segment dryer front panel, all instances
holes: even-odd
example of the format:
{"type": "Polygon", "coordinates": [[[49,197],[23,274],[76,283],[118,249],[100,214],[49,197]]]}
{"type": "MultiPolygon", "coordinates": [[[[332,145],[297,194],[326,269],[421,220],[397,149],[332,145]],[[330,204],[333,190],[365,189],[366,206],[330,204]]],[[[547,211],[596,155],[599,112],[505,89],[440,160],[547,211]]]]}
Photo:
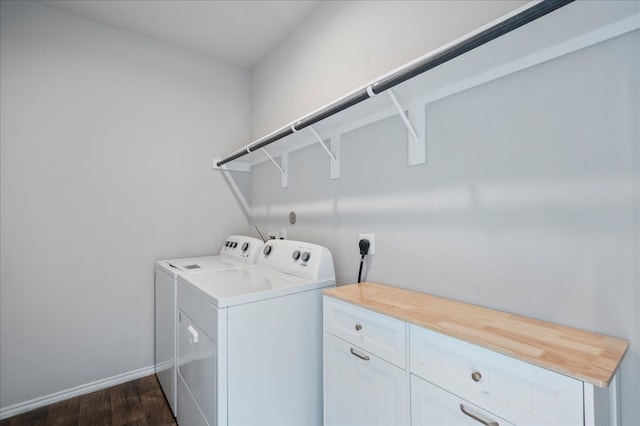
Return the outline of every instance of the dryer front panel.
{"type": "MultiPolygon", "coordinates": [[[[178,352],[179,356],[178,369],[179,376],[190,393],[195,403],[206,419],[209,424],[216,424],[217,374],[217,343],[209,336],[183,311],[179,311],[178,332],[179,339],[178,352]]],[[[180,395],[178,401],[183,401],[187,395],[180,395]]],[[[177,411],[181,416],[183,412],[179,406],[177,411]]],[[[184,423],[179,416],[179,423],[184,423]]],[[[184,392],[184,388],[178,392],[184,392]]]]}
{"type": "MultiPolygon", "coordinates": [[[[226,330],[226,323],[219,310],[197,295],[193,290],[180,281],[177,288],[178,320],[178,387],[177,391],[178,409],[178,424],[190,424],[183,418],[181,408],[185,403],[180,401],[191,398],[190,406],[196,405],[209,424],[218,424],[219,404],[218,390],[220,385],[220,370],[219,366],[220,358],[218,351],[220,346],[219,337],[219,326],[223,325],[226,330]]],[[[227,413],[223,406],[223,414],[227,413]]]]}

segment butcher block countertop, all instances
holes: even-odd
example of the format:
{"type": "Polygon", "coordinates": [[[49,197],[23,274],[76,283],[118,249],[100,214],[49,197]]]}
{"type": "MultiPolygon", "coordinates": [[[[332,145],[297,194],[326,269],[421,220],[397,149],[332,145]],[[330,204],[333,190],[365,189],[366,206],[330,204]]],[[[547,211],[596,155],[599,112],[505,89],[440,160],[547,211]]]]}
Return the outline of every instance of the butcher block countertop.
{"type": "Polygon", "coordinates": [[[626,340],[495,310],[380,284],[366,282],[327,289],[324,294],[406,322],[414,324],[574,378],[601,387],[608,387],[629,345],[626,340]]]}

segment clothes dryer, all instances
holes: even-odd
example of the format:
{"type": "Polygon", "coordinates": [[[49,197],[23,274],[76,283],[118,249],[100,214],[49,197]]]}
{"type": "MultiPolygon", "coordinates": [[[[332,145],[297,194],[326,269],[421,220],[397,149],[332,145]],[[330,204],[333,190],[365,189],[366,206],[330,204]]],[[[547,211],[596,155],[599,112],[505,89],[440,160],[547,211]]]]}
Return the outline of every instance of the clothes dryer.
{"type": "Polygon", "coordinates": [[[231,235],[226,240],[218,255],[156,261],[154,278],[155,292],[155,372],[174,416],[177,416],[176,388],[177,370],[177,277],[181,275],[199,273],[215,270],[238,268],[253,264],[256,260],[263,247],[263,241],[255,238],[245,236],[231,235]]]}
{"type": "Polygon", "coordinates": [[[322,289],[336,285],[331,253],[324,247],[310,243],[287,240],[271,240],[266,243],[255,265],[247,268],[208,272],[178,277],[178,406],[178,424],[186,425],[317,425],[322,423],[322,289]]]}

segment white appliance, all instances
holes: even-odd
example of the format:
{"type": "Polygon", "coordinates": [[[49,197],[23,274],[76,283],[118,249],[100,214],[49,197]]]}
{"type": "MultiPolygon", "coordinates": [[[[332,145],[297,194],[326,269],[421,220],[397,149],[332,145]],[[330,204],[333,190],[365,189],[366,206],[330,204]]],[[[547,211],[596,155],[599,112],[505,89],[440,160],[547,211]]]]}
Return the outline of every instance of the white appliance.
{"type": "Polygon", "coordinates": [[[243,267],[254,263],[261,252],[264,244],[262,240],[244,236],[233,235],[228,237],[218,255],[191,258],[175,259],[156,261],[154,278],[155,284],[155,372],[169,404],[174,416],[177,416],[176,390],[177,362],[177,277],[186,274],[202,273],[208,271],[243,267]]]}
{"type": "Polygon", "coordinates": [[[247,268],[208,272],[178,277],[178,406],[178,423],[182,426],[206,425],[322,425],[322,289],[335,285],[335,276],[331,254],[326,248],[315,244],[286,240],[271,240],[266,243],[255,265],[247,268]]]}

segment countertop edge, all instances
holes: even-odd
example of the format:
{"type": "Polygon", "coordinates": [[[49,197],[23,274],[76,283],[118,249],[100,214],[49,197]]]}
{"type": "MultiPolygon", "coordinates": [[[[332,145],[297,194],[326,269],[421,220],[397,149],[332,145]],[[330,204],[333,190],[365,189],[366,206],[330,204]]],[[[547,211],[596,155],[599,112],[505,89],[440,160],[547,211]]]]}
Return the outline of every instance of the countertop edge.
{"type": "Polygon", "coordinates": [[[506,312],[454,300],[378,283],[365,282],[365,283],[345,285],[325,290],[323,294],[345,302],[353,304],[396,319],[428,329],[510,357],[602,388],[608,387],[629,347],[629,342],[622,339],[590,331],[506,312]],[[456,307],[460,309],[468,309],[489,314],[495,314],[497,318],[507,318],[511,320],[532,323],[540,327],[559,328],[567,332],[574,332],[582,335],[586,334],[605,339],[625,348],[612,352],[615,368],[605,368],[607,378],[582,373],[573,369],[549,361],[545,361],[529,356],[524,356],[504,346],[492,344],[481,338],[475,339],[469,336],[439,327],[426,321],[417,320],[400,307],[385,309],[379,305],[393,305],[393,301],[375,299],[376,290],[381,290],[407,296],[409,295],[419,299],[433,299],[456,307]],[[353,286],[358,286],[358,291],[364,298],[354,301],[353,286]]]}

